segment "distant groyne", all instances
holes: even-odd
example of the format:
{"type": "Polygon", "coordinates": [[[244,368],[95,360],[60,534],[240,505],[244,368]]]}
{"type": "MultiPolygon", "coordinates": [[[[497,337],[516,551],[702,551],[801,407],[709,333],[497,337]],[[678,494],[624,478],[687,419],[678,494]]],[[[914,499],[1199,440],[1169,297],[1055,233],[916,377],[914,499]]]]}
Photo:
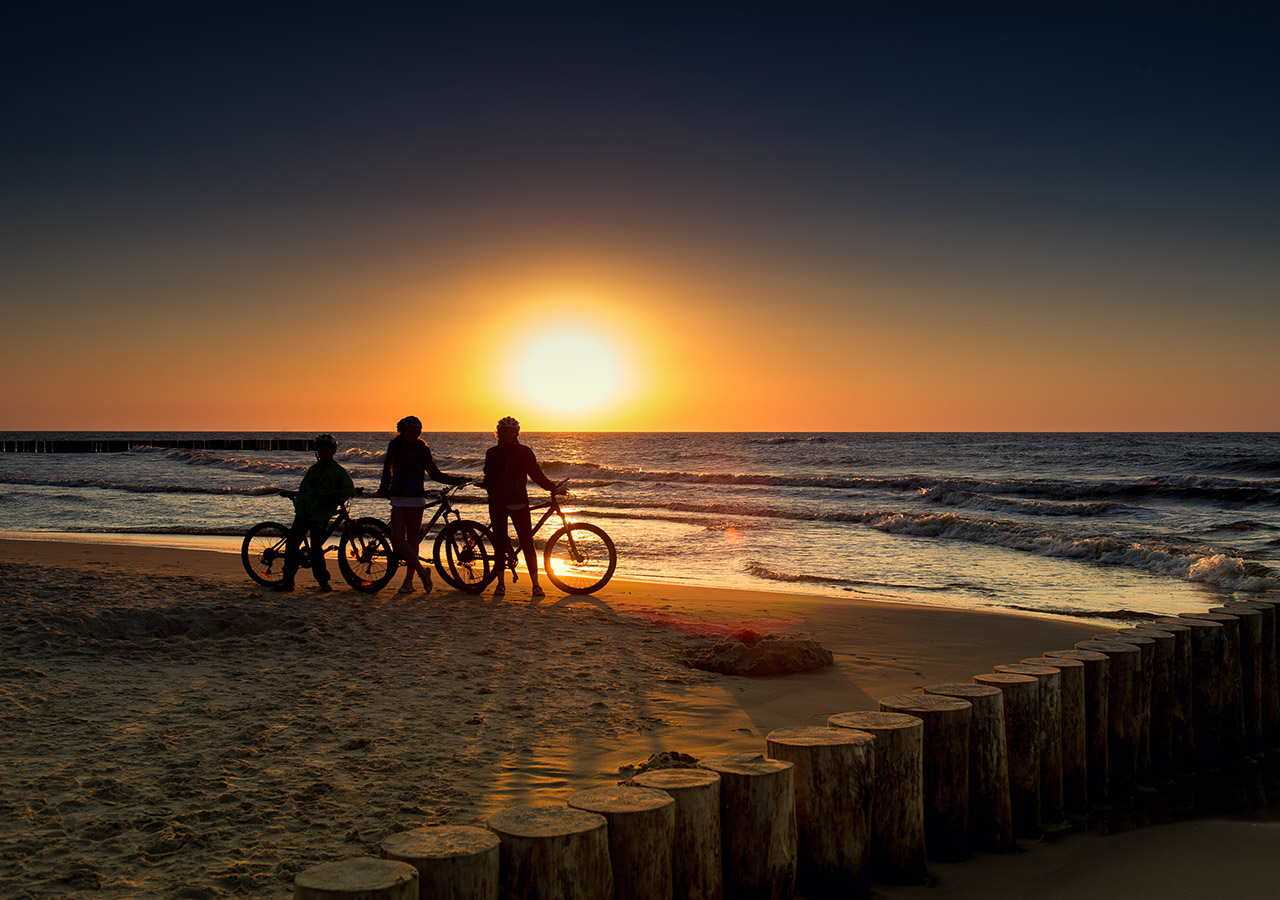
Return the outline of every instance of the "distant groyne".
{"type": "Polygon", "coordinates": [[[306,451],[312,449],[314,438],[162,438],[130,437],[105,439],[0,439],[0,453],[118,453],[144,447],[210,450],[270,451],[306,451]]]}

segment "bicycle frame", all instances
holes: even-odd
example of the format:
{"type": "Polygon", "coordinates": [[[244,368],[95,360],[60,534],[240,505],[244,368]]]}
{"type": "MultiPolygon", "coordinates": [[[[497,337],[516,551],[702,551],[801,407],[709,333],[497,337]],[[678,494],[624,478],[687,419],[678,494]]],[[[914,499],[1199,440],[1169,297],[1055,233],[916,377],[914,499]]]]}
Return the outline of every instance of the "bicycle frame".
{"type": "Polygon", "coordinates": [[[465,485],[449,485],[439,491],[439,500],[428,504],[426,508],[436,507],[435,513],[421,528],[419,537],[420,542],[425,540],[431,530],[439,521],[442,527],[449,522],[450,514],[457,520],[461,519],[461,515],[450,501],[450,497],[465,485]]]}
{"type": "MultiPolygon", "coordinates": [[[[534,504],[530,504],[528,508],[531,512],[545,507],[546,511],[531,528],[531,535],[535,537],[545,524],[554,516],[559,516],[561,527],[567,527],[570,522],[560,506],[558,495],[552,493],[548,500],[534,504]]],[[[519,554],[517,545],[511,542],[509,533],[505,536],[508,549],[506,567],[514,573],[515,567],[518,563],[519,554]]],[[[495,538],[500,537],[495,534],[495,538]]]]}
{"type": "MultiPolygon", "coordinates": [[[[350,514],[348,503],[351,498],[343,498],[332,518],[326,522],[323,544],[336,535],[350,528],[354,521],[350,514]]],[[[309,545],[310,533],[304,534],[300,547],[309,545]]],[[[327,554],[337,549],[336,545],[322,547],[322,552],[327,554]]],[[[292,492],[282,492],[282,496],[291,499],[292,492]]]]}

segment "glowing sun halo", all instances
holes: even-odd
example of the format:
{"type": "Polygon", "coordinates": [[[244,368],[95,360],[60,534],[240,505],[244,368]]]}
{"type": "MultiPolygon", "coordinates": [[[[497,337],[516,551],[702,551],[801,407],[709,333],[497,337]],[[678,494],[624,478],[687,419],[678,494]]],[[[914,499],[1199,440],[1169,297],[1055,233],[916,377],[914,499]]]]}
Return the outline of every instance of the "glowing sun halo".
{"type": "Polygon", "coordinates": [[[527,401],[546,409],[565,414],[583,413],[595,410],[620,399],[624,386],[624,373],[617,348],[603,335],[577,331],[557,329],[532,336],[517,354],[514,376],[519,389],[527,401]]]}

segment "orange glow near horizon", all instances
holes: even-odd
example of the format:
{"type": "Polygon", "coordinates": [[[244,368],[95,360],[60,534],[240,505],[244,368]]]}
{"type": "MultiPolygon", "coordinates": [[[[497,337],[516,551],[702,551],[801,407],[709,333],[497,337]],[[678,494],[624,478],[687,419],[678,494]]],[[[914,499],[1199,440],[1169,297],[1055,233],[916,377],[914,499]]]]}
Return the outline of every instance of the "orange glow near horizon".
{"type": "Polygon", "coordinates": [[[804,273],[748,255],[737,262],[642,246],[590,248],[584,239],[572,255],[544,245],[488,254],[457,251],[449,265],[427,271],[416,259],[296,280],[287,293],[308,298],[313,313],[301,316],[271,302],[283,289],[274,279],[248,284],[228,302],[221,286],[192,287],[182,304],[168,304],[168,282],[130,284],[74,318],[58,303],[31,304],[18,312],[0,341],[0,377],[11,387],[0,400],[0,431],[391,431],[407,413],[422,417],[428,432],[487,432],[505,414],[520,419],[526,431],[1057,431],[1274,430],[1280,426],[1271,397],[1279,369],[1265,327],[1241,332],[1232,319],[1169,320],[1159,340],[1152,339],[1136,311],[1104,331],[1088,316],[1064,320],[1055,310],[1071,308],[1073,291],[1044,288],[1041,309],[1023,308],[992,290],[984,312],[945,302],[956,289],[924,279],[908,283],[876,270],[804,273]],[[1180,346],[1196,346],[1196,354],[1169,352],[1180,346]]]}

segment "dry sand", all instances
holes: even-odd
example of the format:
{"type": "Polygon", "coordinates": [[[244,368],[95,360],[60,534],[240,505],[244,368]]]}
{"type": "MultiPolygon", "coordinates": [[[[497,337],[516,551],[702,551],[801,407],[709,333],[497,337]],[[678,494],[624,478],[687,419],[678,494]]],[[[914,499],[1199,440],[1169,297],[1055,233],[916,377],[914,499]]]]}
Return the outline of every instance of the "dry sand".
{"type": "MultiPolygon", "coordinates": [[[[1098,625],[889,603],[615,581],[595,597],[530,600],[524,579],[501,600],[452,592],[364,595],[346,589],[316,594],[304,572],[296,594],[273,594],[250,583],[232,554],[114,545],[0,540],[0,897],[160,897],[287,896],[296,870],[319,862],[374,853],[390,833],[431,823],[480,824],[495,810],[515,803],[554,802],[576,790],[616,782],[621,768],[662,749],[695,755],[762,749],[765,734],[777,727],[823,723],[832,712],[875,708],[876,699],[927,684],[957,680],[1091,636],[1098,625]],[[759,679],[713,675],[684,666],[683,655],[708,639],[743,627],[813,637],[834,653],[835,665],[818,672],[759,679]]],[[[1012,857],[980,857],[963,864],[934,867],[931,887],[876,889],[885,898],[1073,896],[1271,896],[1252,880],[1280,844],[1273,822],[1187,822],[1108,837],[1073,835],[1012,857]]]]}

